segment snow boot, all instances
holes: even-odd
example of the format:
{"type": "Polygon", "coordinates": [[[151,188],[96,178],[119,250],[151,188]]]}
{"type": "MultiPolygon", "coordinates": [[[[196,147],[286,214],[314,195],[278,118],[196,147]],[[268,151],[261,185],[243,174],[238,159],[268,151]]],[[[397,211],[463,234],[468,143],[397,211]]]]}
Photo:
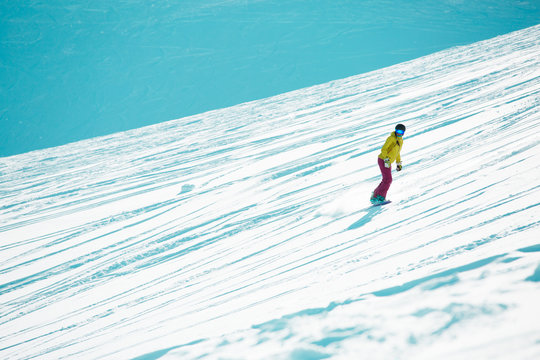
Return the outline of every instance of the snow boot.
{"type": "Polygon", "coordinates": [[[378,204],[380,204],[386,201],[386,199],[382,196],[381,195],[375,196],[372,192],[372,195],[370,199],[370,202],[375,205],[378,204]]]}

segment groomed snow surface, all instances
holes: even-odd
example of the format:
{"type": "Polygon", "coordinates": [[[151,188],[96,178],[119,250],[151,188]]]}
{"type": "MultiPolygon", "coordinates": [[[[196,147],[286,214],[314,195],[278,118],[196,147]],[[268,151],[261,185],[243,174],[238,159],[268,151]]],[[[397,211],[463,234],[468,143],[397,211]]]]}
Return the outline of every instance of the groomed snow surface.
{"type": "Polygon", "coordinates": [[[455,48],[385,69],[265,99],[118,134],[0,159],[0,359],[197,359],[540,359],[540,39],[540,25],[527,29],[468,46],[455,48]],[[376,159],[382,144],[397,122],[407,126],[402,153],[404,170],[393,174],[389,205],[371,208],[368,198],[381,179],[376,159]]]}

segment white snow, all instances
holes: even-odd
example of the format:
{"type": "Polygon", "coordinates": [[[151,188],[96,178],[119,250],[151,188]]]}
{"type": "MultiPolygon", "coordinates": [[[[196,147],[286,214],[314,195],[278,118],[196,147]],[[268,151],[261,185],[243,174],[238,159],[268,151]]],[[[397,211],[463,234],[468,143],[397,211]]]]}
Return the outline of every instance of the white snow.
{"type": "Polygon", "coordinates": [[[540,358],[540,216],[540,25],[468,46],[454,48],[396,66],[265,99],[118,134],[0,159],[0,357],[4,359],[206,358],[292,359],[349,358],[391,359],[540,358]],[[376,157],[384,141],[398,121],[407,125],[402,156],[404,171],[393,174],[389,205],[371,208],[368,198],[380,180],[376,157]]]}

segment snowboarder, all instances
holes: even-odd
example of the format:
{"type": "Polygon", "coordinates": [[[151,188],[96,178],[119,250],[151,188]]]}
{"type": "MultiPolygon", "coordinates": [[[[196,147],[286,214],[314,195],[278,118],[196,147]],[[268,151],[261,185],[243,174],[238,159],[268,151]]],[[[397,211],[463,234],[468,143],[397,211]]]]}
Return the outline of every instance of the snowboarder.
{"type": "Polygon", "coordinates": [[[403,145],[403,136],[405,131],[405,127],[402,123],[395,126],[395,131],[391,133],[384,144],[378,157],[378,162],[382,175],[382,181],[374,191],[370,199],[371,203],[375,205],[387,202],[386,197],[389,188],[392,182],[391,165],[394,161],[397,161],[397,171],[402,171],[402,166],[400,152],[403,145]]]}

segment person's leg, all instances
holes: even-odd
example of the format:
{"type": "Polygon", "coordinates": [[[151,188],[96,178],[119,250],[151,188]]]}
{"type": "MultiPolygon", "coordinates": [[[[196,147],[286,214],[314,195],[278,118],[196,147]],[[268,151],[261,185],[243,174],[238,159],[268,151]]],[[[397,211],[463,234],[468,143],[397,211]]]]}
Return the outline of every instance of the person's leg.
{"type": "Polygon", "coordinates": [[[392,182],[391,168],[386,168],[383,160],[379,158],[378,159],[378,165],[379,165],[382,176],[382,180],[378,187],[375,189],[374,193],[374,197],[381,196],[386,199],[386,196],[390,186],[392,182]]]}

